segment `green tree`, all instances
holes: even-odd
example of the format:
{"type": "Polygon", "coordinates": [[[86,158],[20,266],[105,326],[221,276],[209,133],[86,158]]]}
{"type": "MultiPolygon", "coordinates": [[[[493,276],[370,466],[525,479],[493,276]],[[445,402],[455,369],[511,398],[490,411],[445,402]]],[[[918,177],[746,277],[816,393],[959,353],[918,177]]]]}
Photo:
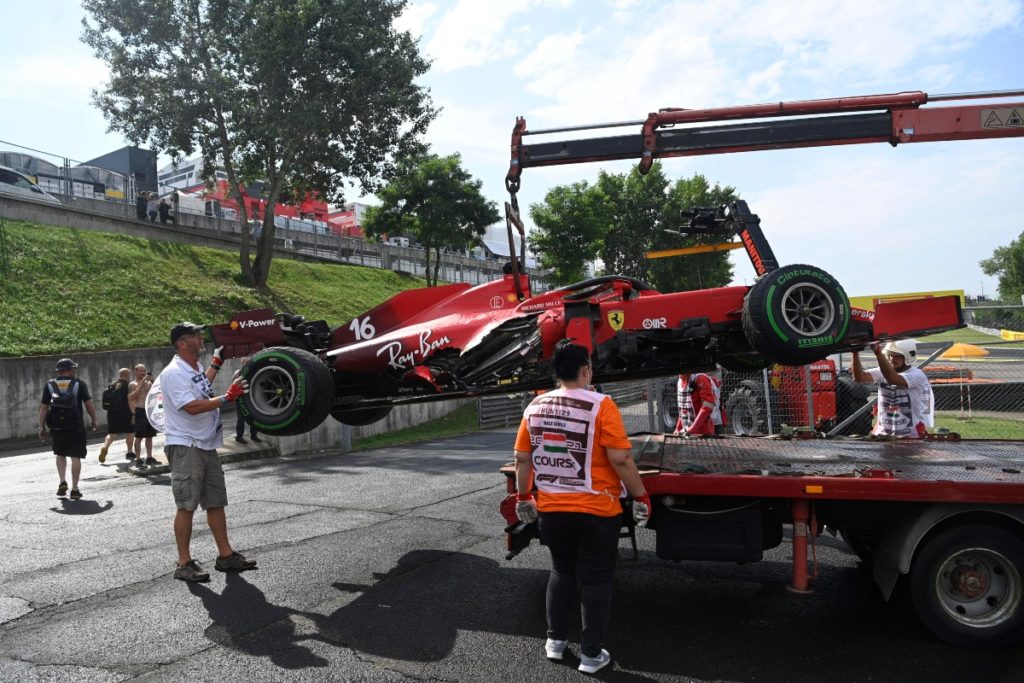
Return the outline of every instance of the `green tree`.
{"type": "Polygon", "coordinates": [[[381,202],[380,206],[368,208],[363,227],[369,236],[406,234],[414,237],[425,247],[428,286],[435,286],[438,280],[442,247],[466,247],[478,242],[488,226],[501,219],[495,203],[484,198],[480,191],[482,184],[461,167],[461,158],[458,154],[442,157],[432,154],[426,154],[400,161],[393,178],[377,195],[381,202]],[[431,251],[435,255],[433,272],[431,275],[431,251]]]}
{"type": "Polygon", "coordinates": [[[609,174],[601,171],[596,185],[603,198],[604,238],[600,254],[606,272],[624,275],[644,280],[649,279],[649,262],[645,255],[662,229],[669,182],[660,163],[655,163],[647,174],[642,175],[634,168],[629,174],[609,174]]]}
{"type": "MultiPolygon", "coordinates": [[[[1024,231],[1008,245],[996,248],[990,258],[982,260],[979,264],[986,275],[998,277],[998,291],[1001,301],[1015,305],[1021,303],[1024,292],[1024,231]]],[[[989,314],[993,319],[1006,321],[1011,319],[1016,323],[1024,322],[1024,315],[1019,310],[1015,311],[1008,310],[1002,311],[994,311],[989,314]]]]}
{"type": "MultiPolygon", "coordinates": [[[[702,174],[696,174],[692,177],[677,180],[669,190],[667,200],[663,206],[662,230],[655,233],[650,246],[652,250],[664,250],[694,246],[701,242],[710,243],[729,241],[729,237],[716,236],[711,239],[675,234],[686,229],[687,218],[683,215],[684,211],[698,207],[716,207],[735,201],[738,197],[733,187],[716,184],[712,186],[702,174]]],[[[649,266],[650,282],[659,290],[665,292],[683,291],[724,286],[732,280],[733,269],[726,252],[707,253],[652,259],[649,266]]]]}
{"type": "Polygon", "coordinates": [[[546,194],[543,203],[530,205],[530,215],[535,227],[530,233],[529,240],[532,250],[537,254],[541,267],[552,270],[550,280],[555,285],[567,285],[582,280],[586,276],[588,264],[597,258],[602,241],[604,224],[603,212],[605,208],[600,193],[584,181],[567,186],[556,186],[546,194]]]}
{"type": "Polygon", "coordinates": [[[312,191],[340,204],[346,182],[357,182],[365,193],[378,189],[381,178],[393,171],[395,158],[423,151],[420,138],[435,115],[427,90],[413,81],[429,69],[410,33],[395,30],[392,24],[406,6],[405,0],[82,0],[87,13],[82,38],[109,67],[111,79],[93,98],[113,129],[120,131],[134,144],[148,144],[177,158],[201,151],[209,175],[222,163],[233,193],[257,179],[265,182],[267,207],[254,258],[250,257],[248,217],[242,203],[240,266],[244,280],[253,286],[264,286],[270,271],[274,238],[274,208],[284,192],[297,197],[312,191]]]}

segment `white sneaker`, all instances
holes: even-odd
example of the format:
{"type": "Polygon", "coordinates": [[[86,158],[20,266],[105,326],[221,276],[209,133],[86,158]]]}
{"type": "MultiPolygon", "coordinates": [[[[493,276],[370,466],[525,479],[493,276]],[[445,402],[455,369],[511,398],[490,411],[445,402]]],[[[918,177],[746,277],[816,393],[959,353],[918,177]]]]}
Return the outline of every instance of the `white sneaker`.
{"type": "Polygon", "coordinates": [[[545,652],[548,659],[553,660],[562,660],[565,651],[567,647],[567,640],[556,640],[548,638],[545,644],[545,652]]]}
{"type": "Polygon", "coordinates": [[[603,649],[597,657],[589,657],[581,653],[580,662],[578,670],[584,673],[591,674],[595,673],[609,664],[611,660],[609,652],[603,649]]]}

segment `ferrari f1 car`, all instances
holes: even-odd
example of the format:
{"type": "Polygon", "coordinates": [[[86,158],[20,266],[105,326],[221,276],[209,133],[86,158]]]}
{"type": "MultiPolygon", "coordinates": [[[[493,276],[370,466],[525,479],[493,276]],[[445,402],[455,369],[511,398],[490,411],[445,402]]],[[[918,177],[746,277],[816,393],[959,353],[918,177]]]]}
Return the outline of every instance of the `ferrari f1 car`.
{"type": "Polygon", "coordinates": [[[242,372],[251,387],[239,409],[262,432],[281,435],[302,433],[318,426],[329,415],[347,425],[363,425],[382,419],[398,404],[552,387],[549,364],[557,341],[569,338],[591,350],[595,382],[610,382],[712,368],[716,363],[733,370],[755,370],[773,363],[801,365],[875,341],[963,327],[959,298],[941,297],[879,304],[873,312],[852,308],[840,283],[822,269],[808,265],[779,266],[754,216],[742,200],[724,207],[692,212],[689,231],[708,235],[737,234],[760,277],[751,285],[662,294],[637,279],[612,274],[533,295],[528,276],[520,272],[515,256],[503,278],[473,287],[464,283],[405,291],[332,330],[327,323],[265,309],[238,313],[229,323],[211,326],[212,337],[227,358],[252,355],[242,372]]]}

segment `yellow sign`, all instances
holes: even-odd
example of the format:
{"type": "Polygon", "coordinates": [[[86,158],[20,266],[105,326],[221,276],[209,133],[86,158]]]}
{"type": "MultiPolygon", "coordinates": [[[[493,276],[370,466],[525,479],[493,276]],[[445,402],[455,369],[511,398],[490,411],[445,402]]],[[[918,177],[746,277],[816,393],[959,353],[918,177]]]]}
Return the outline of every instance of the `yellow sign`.
{"type": "Polygon", "coordinates": [[[849,298],[850,304],[854,307],[873,311],[878,303],[928,298],[943,296],[956,296],[960,298],[961,306],[965,305],[965,297],[964,290],[941,290],[920,292],[898,293],[893,293],[877,295],[858,296],[849,298]]]}
{"type": "Polygon", "coordinates": [[[609,324],[614,331],[618,331],[621,330],[624,324],[624,311],[620,310],[612,310],[607,315],[607,319],[609,324]]]}
{"type": "Polygon", "coordinates": [[[1024,341],[1024,333],[1004,329],[1000,331],[1000,337],[1005,340],[1012,341],[1024,341]]]}

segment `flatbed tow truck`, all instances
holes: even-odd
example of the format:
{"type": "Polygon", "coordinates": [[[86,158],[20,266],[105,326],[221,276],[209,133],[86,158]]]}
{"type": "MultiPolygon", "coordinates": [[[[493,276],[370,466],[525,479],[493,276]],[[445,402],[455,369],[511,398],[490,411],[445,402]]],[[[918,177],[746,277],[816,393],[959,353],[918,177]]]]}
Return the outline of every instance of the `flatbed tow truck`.
{"type": "MultiPolygon", "coordinates": [[[[793,592],[811,593],[808,552],[822,532],[838,533],[869,568],[885,599],[890,599],[899,582],[907,582],[915,612],[936,637],[956,646],[998,648],[1024,640],[1024,441],[960,440],[954,435],[931,435],[925,440],[831,439],[800,433],[790,438],[744,436],[688,438],[653,433],[632,435],[633,453],[654,507],[647,528],[655,534],[656,556],[668,560],[759,561],[764,551],[783,544],[785,526],[791,527],[793,592]]],[[[505,182],[512,198],[505,208],[509,226],[522,230],[516,197],[524,167],[635,158],[644,173],[656,158],[802,147],[878,142],[903,143],[1024,136],[1024,102],[923,108],[927,102],[1001,98],[1024,94],[1016,91],[930,96],[922,92],[698,110],[668,109],[653,113],[642,121],[530,131],[521,117],[513,128],[511,165],[505,182]],[[525,135],[640,125],[640,133],[526,145],[525,135]]],[[[502,467],[509,494],[500,505],[508,525],[508,560],[527,547],[537,530],[516,520],[514,467],[502,467]]],[[[622,519],[636,554],[635,528],[628,510],[622,519]]]]}
{"type": "MultiPolygon", "coordinates": [[[[740,436],[689,438],[658,434],[632,435],[634,456],[655,509],[646,528],[656,533],[656,556],[669,561],[700,560],[750,562],[762,560],[763,551],[783,544],[785,526],[791,525],[792,567],[791,591],[810,593],[808,549],[825,530],[840,534],[870,570],[885,599],[891,598],[899,580],[907,582],[915,611],[926,627],[941,640],[957,646],[1003,648],[1024,638],[1024,443],[1017,441],[961,441],[956,439],[898,440],[750,437],[740,436]]],[[[537,531],[515,520],[515,467],[504,466],[509,494],[500,506],[508,526],[508,560],[523,550],[537,531]]],[[[623,521],[636,553],[635,530],[627,513],[623,521]]]]}

